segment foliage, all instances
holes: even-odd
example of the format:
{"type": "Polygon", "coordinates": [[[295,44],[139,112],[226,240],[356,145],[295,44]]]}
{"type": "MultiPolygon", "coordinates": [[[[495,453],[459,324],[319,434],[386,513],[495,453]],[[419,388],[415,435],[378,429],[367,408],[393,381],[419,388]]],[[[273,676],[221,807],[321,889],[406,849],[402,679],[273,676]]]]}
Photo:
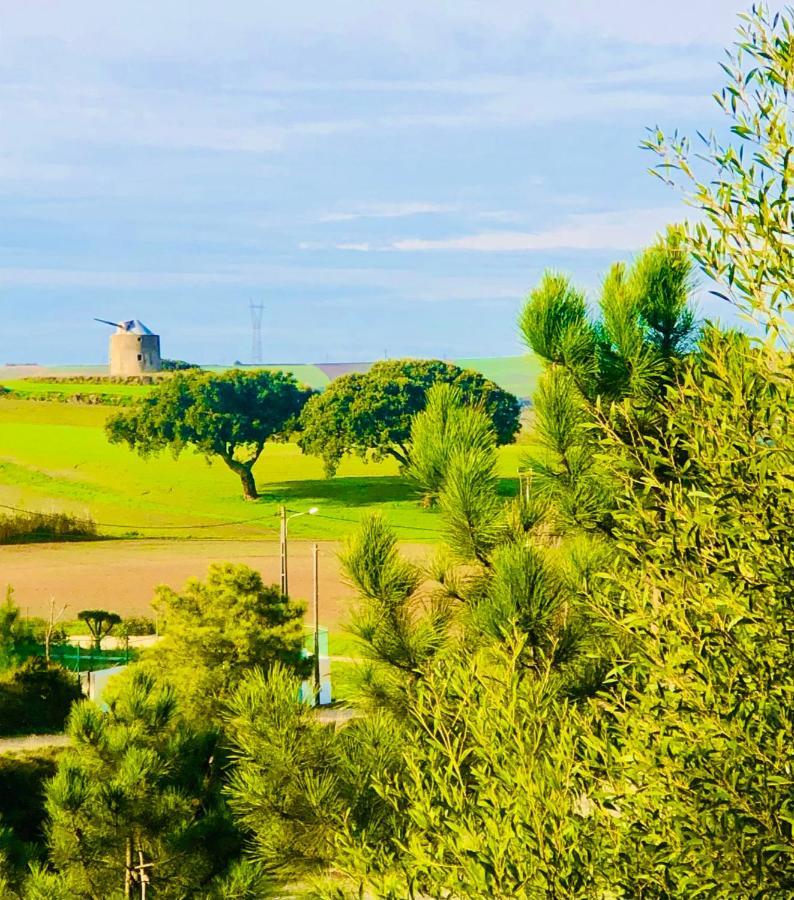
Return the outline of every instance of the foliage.
{"type": "Polygon", "coordinates": [[[60,541],[76,539],[94,539],[97,535],[96,525],[90,517],[78,516],[62,512],[56,513],[18,512],[11,515],[5,514],[0,515],[0,544],[60,541]]]}
{"type": "Polygon", "coordinates": [[[4,602],[0,606],[0,672],[21,661],[24,657],[24,645],[34,639],[30,622],[22,617],[20,608],[13,599],[13,589],[8,585],[4,602]]]}
{"type": "Polygon", "coordinates": [[[452,384],[458,388],[466,402],[480,406],[490,417],[499,444],[512,443],[519,428],[519,404],[515,398],[478,373],[438,360],[407,360],[378,361],[367,373],[350,373],[335,380],[320,394],[311,399],[301,415],[298,443],[303,452],[322,457],[327,475],[333,475],[346,453],[379,460],[389,455],[406,467],[411,457],[410,438],[412,417],[425,408],[428,390],[437,383],[452,384]]]}
{"type": "Polygon", "coordinates": [[[63,753],[60,749],[44,748],[24,752],[0,755],[0,819],[6,827],[11,828],[17,838],[29,844],[43,844],[45,839],[45,784],[55,774],[58,757],[63,753]]]}
{"type": "Polygon", "coordinates": [[[58,732],[62,731],[72,705],[82,695],[76,676],[57,665],[48,664],[43,658],[35,657],[0,677],[0,734],[7,735],[58,732]]]}
{"type": "Polygon", "coordinates": [[[40,389],[28,390],[15,388],[10,391],[0,391],[0,396],[10,399],[48,403],[78,404],[92,406],[128,406],[133,401],[130,396],[122,393],[98,392],[84,392],[58,389],[46,391],[40,389]]]}
{"type": "Polygon", "coordinates": [[[121,897],[127,891],[137,893],[141,863],[145,866],[152,895],[163,898],[194,896],[207,889],[214,877],[223,875],[230,859],[240,851],[239,837],[231,826],[219,795],[224,760],[213,731],[190,731],[181,723],[171,690],[138,670],[104,713],[88,701],[75,708],[68,727],[74,745],[62,755],[55,778],[47,787],[47,807],[51,820],[50,833],[51,861],[68,890],[63,896],[93,900],[121,897]]]}
{"type": "Polygon", "coordinates": [[[199,365],[182,360],[165,358],[161,360],[161,367],[163,372],[180,371],[195,370],[202,369],[199,365]]]}
{"type": "Polygon", "coordinates": [[[410,700],[400,768],[395,776],[387,772],[374,772],[375,789],[388,807],[404,821],[397,872],[377,873],[373,879],[379,896],[412,896],[488,898],[608,896],[590,892],[596,879],[590,863],[593,823],[583,815],[582,797],[587,785],[584,769],[577,761],[579,730],[569,707],[559,700],[550,668],[539,678],[523,677],[521,638],[516,637],[501,647],[445,658],[417,687],[410,700]]]}
{"type": "Polygon", "coordinates": [[[341,557],[342,564],[361,601],[351,620],[351,629],[362,641],[363,651],[370,659],[364,678],[365,691],[376,704],[398,708],[402,706],[406,686],[421,675],[423,668],[445,643],[452,616],[449,597],[440,592],[420,593],[423,580],[422,571],[399,555],[396,536],[380,516],[374,514],[363,522],[357,534],[350,538],[341,557]]]}
{"type": "Polygon", "coordinates": [[[278,371],[249,372],[233,370],[220,374],[196,372],[177,373],[160,384],[146,396],[139,399],[130,410],[111,416],[105,425],[110,442],[127,444],[146,458],[169,448],[176,458],[188,445],[208,458],[218,457],[240,478],[245,499],[256,499],[258,495],[252,470],[268,440],[285,438],[295,426],[298,415],[311,393],[310,389],[300,387],[292,376],[278,371]]]}
{"type": "Polygon", "coordinates": [[[785,896],[793,890],[790,773],[794,758],[792,651],[794,568],[790,530],[794,506],[794,367],[789,356],[752,348],[745,337],[709,332],[701,354],[671,394],[668,427],[662,441],[629,445],[636,467],[625,478],[626,493],[617,520],[622,564],[593,598],[631,653],[620,668],[620,690],[605,705],[610,727],[592,739],[596,788],[592,795],[618,846],[613,882],[658,897],[661,878],[672,897],[688,896],[707,887],[711,896],[785,896]],[[662,481],[655,472],[658,459],[663,458],[669,476],[662,481]]]}
{"type": "Polygon", "coordinates": [[[343,823],[355,830],[360,843],[381,857],[395,850],[390,840],[396,816],[383,806],[371,786],[374,775],[392,773],[398,763],[400,747],[393,730],[381,716],[352,722],[339,732],[319,723],[308,706],[297,699],[298,681],[286,670],[277,664],[266,674],[256,669],[240,685],[230,700],[227,726],[235,763],[226,795],[239,821],[253,836],[253,857],[266,871],[283,877],[309,873],[338,864],[336,837],[343,823]]]}
{"type": "Polygon", "coordinates": [[[146,636],[156,634],[157,630],[155,621],[151,618],[147,616],[129,616],[124,619],[119,627],[119,634],[124,637],[137,636],[146,636]]]}
{"type": "Polygon", "coordinates": [[[413,417],[410,434],[411,456],[405,471],[406,477],[413,482],[421,493],[425,504],[429,506],[436,502],[440,491],[444,485],[452,454],[459,446],[489,448],[496,442],[490,418],[481,406],[466,404],[459,388],[445,383],[439,383],[428,390],[425,408],[413,417]]]}
{"type": "Polygon", "coordinates": [[[103,638],[111,633],[116,626],[121,624],[122,620],[118,614],[104,610],[96,610],[89,609],[78,612],[78,619],[86,624],[93,639],[94,643],[94,649],[101,650],[101,643],[103,638]]]}
{"type": "Polygon", "coordinates": [[[561,275],[548,274],[530,296],[521,315],[520,325],[525,342],[547,363],[535,397],[536,437],[542,452],[528,455],[524,465],[534,493],[549,504],[555,526],[610,534],[617,486],[612,474],[612,460],[604,459],[597,442],[598,412],[604,412],[621,431],[652,435],[665,426],[660,417],[660,402],[679,364],[693,348],[698,331],[689,297],[693,282],[692,267],[680,229],[670,229],[663,239],[640,255],[629,270],[621,263],[614,265],[605,279],[600,300],[600,319],[590,322],[582,295],[561,275]]]}
{"type": "Polygon", "coordinates": [[[790,237],[793,214],[791,184],[794,168],[791,127],[792,93],[794,86],[794,19],[790,8],[771,17],[766,4],[753,4],[751,11],[741,17],[738,39],[723,68],[729,81],[714,99],[728,118],[733,142],[723,142],[716,134],[698,135],[700,146],[694,152],[690,140],[676,132],[669,138],[659,129],[652,130],[645,145],[662,159],[653,171],[669,184],[681,183],[691,204],[704,213],[704,218],[688,228],[688,237],[695,258],[709,276],[722,283],[726,291],[717,294],[737,306],[744,316],[763,326],[773,342],[777,339],[790,340],[794,307],[794,253],[790,237]]]}
{"type": "Polygon", "coordinates": [[[163,638],[145,653],[142,663],[149,671],[166,674],[178,693],[183,711],[200,722],[216,719],[224,701],[246,672],[253,667],[269,668],[278,661],[296,675],[307,675],[311,670],[311,661],[303,656],[303,604],[282,597],[277,586],[265,586],[258,572],[246,566],[227,563],[211,565],[206,581],[191,579],[181,593],[164,586],[158,589],[155,605],[163,627],[163,638]]]}

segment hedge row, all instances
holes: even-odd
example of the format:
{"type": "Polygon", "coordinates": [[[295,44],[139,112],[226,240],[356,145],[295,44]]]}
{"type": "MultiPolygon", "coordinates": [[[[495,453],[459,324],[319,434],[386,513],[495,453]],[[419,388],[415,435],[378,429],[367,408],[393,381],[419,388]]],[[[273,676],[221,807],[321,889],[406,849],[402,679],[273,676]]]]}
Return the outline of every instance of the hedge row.
{"type": "Polygon", "coordinates": [[[89,405],[120,406],[130,405],[135,398],[130,396],[96,393],[80,393],[68,394],[58,391],[33,392],[15,389],[7,390],[0,391],[0,396],[10,399],[18,399],[32,401],[71,403],[89,405]]]}

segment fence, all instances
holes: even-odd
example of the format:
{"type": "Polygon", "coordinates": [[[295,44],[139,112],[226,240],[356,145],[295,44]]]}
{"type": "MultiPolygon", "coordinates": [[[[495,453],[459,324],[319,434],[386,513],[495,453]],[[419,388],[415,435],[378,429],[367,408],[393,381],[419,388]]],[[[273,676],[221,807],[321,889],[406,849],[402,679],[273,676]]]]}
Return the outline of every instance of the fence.
{"type": "MultiPolygon", "coordinates": [[[[121,650],[97,650],[93,648],[84,648],[70,644],[52,644],[50,648],[50,660],[73,672],[91,672],[126,664],[135,659],[137,655],[135,651],[128,648],[121,650]]],[[[44,644],[28,644],[18,650],[19,654],[24,658],[39,657],[43,658],[47,655],[44,644]]]]}

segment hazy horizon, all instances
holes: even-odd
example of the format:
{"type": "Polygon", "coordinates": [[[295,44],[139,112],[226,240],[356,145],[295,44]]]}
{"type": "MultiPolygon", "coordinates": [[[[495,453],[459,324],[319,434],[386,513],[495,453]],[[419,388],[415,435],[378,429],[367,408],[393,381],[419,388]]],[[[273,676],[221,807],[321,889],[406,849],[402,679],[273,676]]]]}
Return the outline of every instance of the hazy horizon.
{"type": "MultiPolygon", "coordinates": [[[[42,365],[101,364],[106,358],[107,333],[93,318],[140,319],[161,335],[165,356],[221,365],[250,357],[250,300],[264,302],[263,358],[275,362],[348,362],[400,356],[487,357],[522,353],[514,322],[523,298],[547,267],[565,271],[592,294],[611,261],[628,258],[665,226],[688,212],[680,197],[646,173],[653,160],[639,149],[646,125],[692,133],[722,124],[710,94],[723,82],[717,60],[732,38],[741,4],[732,0],[670,1],[656,17],[630,0],[538,2],[464,2],[451,8],[420,3],[300,2],[285,7],[239,0],[220,7],[206,0],[106,5],[93,0],[24,4],[0,0],[0,111],[5,126],[0,171],[6,222],[0,246],[0,363],[34,361],[42,365]]],[[[729,316],[706,295],[700,301],[704,315],[729,316]]]]}

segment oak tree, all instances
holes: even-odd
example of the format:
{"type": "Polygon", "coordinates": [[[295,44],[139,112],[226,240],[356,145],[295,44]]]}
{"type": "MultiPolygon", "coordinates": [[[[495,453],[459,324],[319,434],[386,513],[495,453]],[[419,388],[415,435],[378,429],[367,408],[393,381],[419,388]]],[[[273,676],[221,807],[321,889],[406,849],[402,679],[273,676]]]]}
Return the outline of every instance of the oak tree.
{"type": "Polygon", "coordinates": [[[441,360],[422,360],[404,359],[377,362],[367,373],[350,373],[335,380],[321,393],[308,402],[301,416],[298,444],[304,452],[322,457],[327,475],[334,475],[343,456],[353,454],[378,461],[390,455],[403,467],[408,465],[411,453],[410,435],[413,416],[425,408],[428,392],[433,385],[443,382],[457,387],[466,403],[478,405],[489,415],[499,445],[512,442],[519,429],[520,406],[517,398],[480,374],[441,360]]]}
{"type": "Polygon", "coordinates": [[[257,499],[258,495],[253,469],[267,441],[287,438],[294,427],[298,416],[312,390],[299,385],[292,375],[278,371],[251,371],[233,370],[221,374],[198,372],[178,373],[161,383],[127,410],[115,414],[107,421],[106,432],[111,443],[126,443],[144,457],[155,455],[169,448],[176,458],[189,446],[208,458],[219,457],[241,480],[244,497],[249,500],[257,499]]]}

